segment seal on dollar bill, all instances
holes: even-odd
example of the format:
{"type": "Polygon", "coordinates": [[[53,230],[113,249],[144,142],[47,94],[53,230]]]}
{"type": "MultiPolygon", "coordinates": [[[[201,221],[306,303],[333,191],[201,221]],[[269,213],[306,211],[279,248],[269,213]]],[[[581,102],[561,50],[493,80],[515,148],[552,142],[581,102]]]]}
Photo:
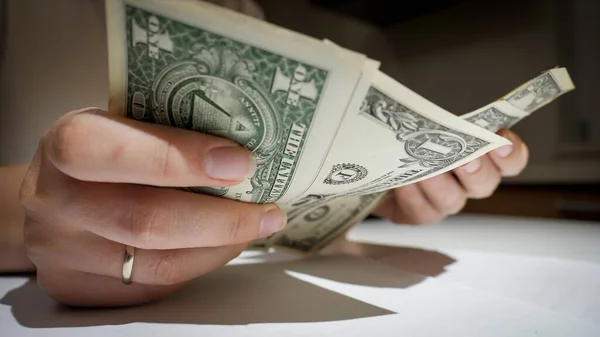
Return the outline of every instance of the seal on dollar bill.
{"type": "Polygon", "coordinates": [[[361,165],[346,163],[338,164],[333,166],[330,173],[324,181],[325,184],[333,185],[348,184],[356,182],[361,180],[365,178],[368,174],[368,170],[361,165]]]}

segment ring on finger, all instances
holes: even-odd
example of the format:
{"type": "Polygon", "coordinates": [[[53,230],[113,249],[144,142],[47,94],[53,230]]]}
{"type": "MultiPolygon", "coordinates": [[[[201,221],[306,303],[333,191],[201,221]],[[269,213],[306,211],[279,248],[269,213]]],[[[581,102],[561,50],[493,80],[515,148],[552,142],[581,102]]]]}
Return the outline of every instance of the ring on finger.
{"type": "Polygon", "coordinates": [[[132,278],[133,266],[135,255],[135,248],[130,246],[126,246],[122,271],[122,282],[126,285],[130,285],[132,282],[132,278]]]}

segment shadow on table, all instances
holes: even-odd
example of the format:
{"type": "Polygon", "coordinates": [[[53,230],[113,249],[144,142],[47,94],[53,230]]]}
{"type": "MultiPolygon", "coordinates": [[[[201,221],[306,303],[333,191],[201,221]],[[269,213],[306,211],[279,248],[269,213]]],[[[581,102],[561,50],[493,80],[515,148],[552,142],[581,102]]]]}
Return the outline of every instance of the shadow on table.
{"type": "Polygon", "coordinates": [[[429,276],[434,276],[444,272],[444,267],[455,261],[441,253],[423,250],[358,244],[346,242],[326,251],[322,255],[305,259],[293,258],[285,254],[260,255],[243,259],[241,264],[230,265],[195,280],[166,300],[138,307],[119,309],[74,309],[59,305],[41,291],[33,278],[22,286],[9,292],[0,303],[11,306],[14,317],[22,325],[30,328],[75,327],[130,324],[137,322],[182,324],[241,325],[256,323],[277,323],[322,322],[363,318],[394,314],[390,311],[314,285],[300,280],[286,272],[295,272],[342,283],[373,287],[407,288],[421,282],[429,276]]]}

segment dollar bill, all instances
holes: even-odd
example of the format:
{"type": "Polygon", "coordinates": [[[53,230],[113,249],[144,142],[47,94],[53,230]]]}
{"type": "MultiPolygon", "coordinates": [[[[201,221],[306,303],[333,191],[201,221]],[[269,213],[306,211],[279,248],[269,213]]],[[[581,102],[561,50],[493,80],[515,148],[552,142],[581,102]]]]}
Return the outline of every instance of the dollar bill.
{"type": "MultiPolygon", "coordinates": [[[[367,194],[363,193],[353,194],[310,194],[288,207],[289,223],[283,231],[275,235],[268,241],[263,242],[263,247],[272,247],[278,250],[289,251],[305,254],[315,253],[319,251],[348,230],[363,220],[376,209],[385,198],[392,197],[391,189],[367,194]]],[[[529,81],[501,99],[465,115],[460,116],[461,119],[488,132],[496,132],[501,129],[510,128],[529,115],[567,92],[574,90],[574,86],[565,68],[556,68],[543,73],[537,78],[545,78],[549,75],[554,79],[555,87],[561,88],[550,95],[546,94],[547,90],[529,90],[530,83],[541,83],[535,79],[529,81]],[[521,110],[513,102],[509,102],[506,98],[514,97],[515,93],[522,93],[526,91],[532,93],[543,92],[543,99],[536,100],[542,103],[531,106],[528,111],[521,110]]],[[[417,123],[419,119],[406,117],[409,123],[417,123]]],[[[529,101],[537,101],[529,97],[529,101]]],[[[368,96],[365,101],[369,100],[368,96]]]]}
{"type": "Polygon", "coordinates": [[[379,71],[379,63],[361,54],[198,0],[106,0],[109,60],[109,111],[131,119],[201,132],[233,140],[254,153],[258,166],[255,175],[238,185],[230,187],[188,186],[187,191],[254,203],[277,203],[287,212],[289,221],[286,228],[270,237],[254,242],[253,247],[261,249],[273,248],[313,254],[369,215],[393,188],[420,181],[449,171],[509,142],[493,133],[500,128],[509,127],[574,87],[565,68],[553,69],[520,86],[498,101],[459,118],[435,105],[379,71]]]}
{"type": "Polygon", "coordinates": [[[219,188],[196,186],[187,187],[189,191],[254,203],[271,203],[300,194],[313,179],[327,154],[357,86],[361,81],[371,83],[362,71],[366,56],[324,44],[320,41],[202,1],[192,0],[106,0],[109,57],[110,111],[136,120],[192,130],[231,139],[253,152],[257,160],[258,168],[254,176],[236,186],[219,188]]]}
{"type": "Polygon", "coordinates": [[[565,67],[558,67],[542,72],[542,74],[518,87],[503,97],[502,99],[525,112],[530,113],[550,103],[567,92],[574,90],[575,87],[565,67]]]}
{"type": "Polygon", "coordinates": [[[559,67],[542,72],[542,74],[518,87],[500,99],[486,106],[460,117],[491,132],[496,132],[503,128],[509,128],[535,111],[550,103],[559,97],[575,88],[566,68],[559,67]]]}
{"type": "Polygon", "coordinates": [[[509,144],[508,140],[465,121],[427,100],[381,72],[377,72],[359,108],[345,117],[324,165],[317,179],[303,195],[356,195],[367,194],[402,186],[441,174],[466,163],[496,148],[509,144]]]}
{"type": "Polygon", "coordinates": [[[289,220],[285,230],[275,235],[267,245],[281,251],[306,254],[314,253],[319,251],[341,235],[348,229],[356,225],[372,213],[375,207],[385,196],[386,192],[345,197],[337,197],[315,204],[310,207],[299,207],[289,220]]]}

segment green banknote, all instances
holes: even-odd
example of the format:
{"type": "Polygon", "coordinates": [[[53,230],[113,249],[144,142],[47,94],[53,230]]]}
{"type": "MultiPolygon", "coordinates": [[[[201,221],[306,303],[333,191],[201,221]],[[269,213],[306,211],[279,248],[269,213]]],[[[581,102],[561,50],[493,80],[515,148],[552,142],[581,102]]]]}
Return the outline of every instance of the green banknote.
{"type": "Polygon", "coordinates": [[[189,191],[255,203],[273,203],[288,195],[299,194],[317,169],[314,165],[324,158],[360,75],[364,57],[358,54],[334,49],[318,41],[200,1],[149,1],[107,0],[109,40],[111,95],[110,110],[132,119],[200,132],[233,140],[254,153],[258,168],[253,177],[234,187],[216,187],[188,186],[189,191]]]}
{"type": "Polygon", "coordinates": [[[273,248],[302,253],[315,253],[369,215],[392,189],[447,172],[509,142],[493,132],[510,126],[574,88],[565,68],[553,69],[527,82],[496,102],[460,117],[443,110],[379,71],[379,63],[327,41],[322,41],[198,0],[106,0],[109,60],[110,99],[109,108],[111,112],[131,119],[199,132],[229,139],[254,152],[258,167],[254,176],[233,187],[187,186],[187,191],[254,203],[277,203],[287,212],[289,220],[286,228],[270,237],[255,242],[253,247],[261,249],[273,248]]]}
{"type": "MultiPolygon", "coordinates": [[[[373,185],[365,188],[358,187],[356,191],[348,190],[325,194],[309,193],[286,208],[289,219],[288,226],[282,231],[274,235],[267,241],[260,242],[257,248],[274,247],[282,250],[306,253],[316,253],[373,212],[386,197],[391,197],[391,189],[405,184],[406,177],[402,172],[399,176],[389,175],[379,183],[387,187],[377,186],[379,191],[373,191],[373,185]]],[[[497,132],[498,130],[511,127],[527,116],[575,88],[566,68],[556,68],[544,72],[535,78],[523,84],[502,98],[477,110],[451,119],[460,119],[480,129],[479,136],[497,132]],[[525,105],[529,110],[520,110],[525,105]]],[[[387,126],[392,126],[413,123],[418,126],[427,115],[427,111],[422,111],[413,118],[408,119],[405,115],[407,109],[389,108],[377,112],[378,119],[385,121],[387,126]],[[399,111],[405,113],[399,115],[399,111]]],[[[411,92],[403,95],[388,98],[387,107],[401,107],[410,101],[411,92]]],[[[399,93],[403,88],[389,88],[398,85],[387,80],[387,91],[399,93]]],[[[400,127],[389,127],[402,135],[408,130],[400,127]]],[[[424,129],[434,133],[438,128],[430,125],[424,129]]],[[[367,107],[371,98],[367,95],[363,107],[367,107]]],[[[437,155],[438,151],[427,150],[426,154],[437,155]]],[[[386,86],[381,82],[374,85],[380,89],[386,86]]],[[[388,152],[389,156],[398,155],[399,151],[388,152]]],[[[338,153],[334,150],[329,157],[333,157],[338,153]]],[[[443,119],[439,122],[450,122],[443,119]]],[[[429,138],[425,141],[430,141],[434,138],[429,138]]]]}

